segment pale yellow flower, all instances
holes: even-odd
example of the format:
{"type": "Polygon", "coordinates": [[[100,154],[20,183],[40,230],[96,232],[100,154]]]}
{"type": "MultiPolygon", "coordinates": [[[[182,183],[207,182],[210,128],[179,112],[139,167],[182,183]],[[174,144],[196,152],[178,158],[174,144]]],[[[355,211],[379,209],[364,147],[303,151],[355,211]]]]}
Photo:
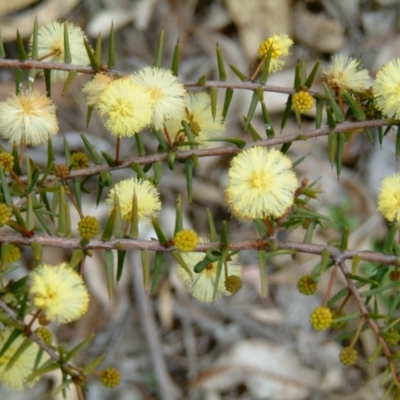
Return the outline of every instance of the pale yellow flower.
{"type": "Polygon", "coordinates": [[[391,222],[395,222],[400,225],[400,173],[398,173],[393,176],[385,178],[382,182],[380,192],[378,199],[378,209],[387,220],[391,222]]]}
{"type": "Polygon", "coordinates": [[[35,91],[25,94],[13,95],[6,100],[0,103],[0,127],[1,137],[12,143],[20,144],[24,143],[31,146],[37,146],[48,141],[48,139],[55,135],[58,131],[59,127],[56,115],[56,107],[48,97],[35,91]]]}
{"type": "Polygon", "coordinates": [[[179,118],[184,109],[185,104],[184,99],[186,91],[182,83],[173,75],[171,70],[149,66],[147,66],[131,75],[131,79],[136,83],[144,88],[149,94],[152,104],[152,124],[155,129],[159,130],[163,129],[164,124],[167,119],[174,119],[179,118]]]}
{"type": "Polygon", "coordinates": [[[271,61],[270,61],[269,72],[274,72],[278,71],[282,69],[285,62],[279,58],[282,56],[289,55],[289,47],[293,45],[293,41],[288,35],[284,34],[279,34],[266,39],[259,45],[258,52],[260,58],[265,57],[268,53],[268,52],[272,45],[271,61]]]}
{"type": "Polygon", "coordinates": [[[377,74],[373,87],[373,91],[377,108],[383,112],[386,115],[393,118],[400,119],[400,58],[398,58],[388,62],[377,74]]]}
{"type": "MultiPolygon", "coordinates": [[[[222,115],[222,108],[217,103],[217,110],[215,119],[214,120],[211,111],[211,98],[209,94],[202,92],[190,93],[185,96],[186,107],[177,118],[166,121],[166,127],[168,132],[173,139],[179,138],[184,132],[181,121],[186,121],[194,136],[194,140],[200,144],[199,147],[202,148],[212,145],[212,142],[207,142],[207,139],[220,136],[225,131],[225,124],[222,115]]],[[[184,142],[188,140],[185,136],[184,142]]]]}
{"type": "Polygon", "coordinates": [[[229,181],[226,190],[227,201],[234,216],[239,219],[259,219],[267,216],[278,217],[282,216],[294,202],[294,193],[298,186],[297,179],[292,169],[292,164],[289,158],[276,149],[272,148],[269,151],[263,147],[255,146],[240,153],[233,158],[229,170],[229,181]]]}
{"type": "MultiPolygon", "coordinates": [[[[14,390],[21,391],[23,390],[26,383],[26,378],[32,373],[38,353],[40,349],[36,343],[32,342],[11,366],[7,368],[8,363],[25,340],[29,340],[22,334],[15,339],[2,356],[0,356],[0,382],[14,390]]],[[[14,329],[8,327],[0,331],[0,350],[9,338],[14,329]]],[[[38,379],[28,382],[28,386],[33,386],[37,381],[38,379]]],[[[49,358],[46,354],[43,354],[42,359],[42,363],[49,358]]]]}
{"type": "Polygon", "coordinates": [[[87,104],[89,106],[97,106],[99,101],[99,97],[108,86],[113,80],[109,75],[102,73],[98,73],[93,76],[91,80],[82,86],[82,91],[86,98],[87,104]]]}
{"type": "MultiPolygon", "coordinates": [[[[38,58],[43,61],[50,62],[63,63],[65,62],[64,39],[64,22],[53,21],[39,27],[38,32],[38,58]]],[[[81,28],[70,23],[67,23],[67,27],[71,57],[71,63],[77,65],[89,65],[89,59],[84,44],[85,35],[81,28]]],[[[67,79],[68,71],[51,70],[51,80],[54,81],[67,79]]],[[[32,46],[33,36],[30,39],[30,46],[32,46]]]]}
{"type": "Polygon", "coordinates": [[[129,137],[134,136],[137,132],[150,125],[152,117],[152,102],[148,92],[141,86],[135,83],[129,78],[121,78],[109,84],[99,97],[98,109],[104,124],[114,135],[121,137],[129,137]]]}
{"type": "MultiPolygon", "coordinates": [[[[216,280],[217,268],[218,262],[214,262],[208,265],[202,272],[198,273],[194,272],[193,270],[196,264],[204,259],[204,253],[198,252],[189,252],[180,254],[187,265],[193,272],[193,279],[183,267],[178,264],[176,267],[176,272],[178,277],[183,283],[187,291],[195,298],[202,302],[211,302],[215,299],[213,297],[216,280]]],[[[237,263],[237,256],[233,256],[231,260],[227,262],[228,276],[234,276],[241,277],[241,265],[237,263]]],[[[224,267],[222,267],[221,275],[219,281],[216,298],[233,295],[232,293],[225,288],[225,280],[224,267]]],[[[206,240],[200,238],[200,242],[204,243],[206,240]]]]}
{"type": "Polygon", "coordinates": [[[357,93],[365,91],[367,89],[369,82],[369,72],[365,69],[361,69],[361,61],[354,58],[351,58],[344,54],[339,54],[341,55],[334,56],[330,65],[322,71],[322,75],[326,78],[328,86],[335,91],[340,91],[344,90],[357,93]]]}
{"type": "Polygon", "coordinates": [[[147,223],[154,217],[158,215],[161,208],[161,204],[158,190],[148,180],[140,180],[136,178],[131,178],[120,181],[110,191],[106,201],[110,205],[114,205],[114,196],[117,195],[120,205],[122,217],[128,222],[130,221],[131,217],[133,195],[136,194],[138,211],[139,222],[147,223]]]}
{"type": "Polygon", "coordinates": [[[29,291],[33,299],[33,304],[42,310],[48,320],[61,324],[67,323],[78,319],[85,314],[88,308],[89,300],[89,296],[82,277],[65,263],[54,265],[56,266],[44,264],[35,269],[31,274],[31,282],[29,291]]]}

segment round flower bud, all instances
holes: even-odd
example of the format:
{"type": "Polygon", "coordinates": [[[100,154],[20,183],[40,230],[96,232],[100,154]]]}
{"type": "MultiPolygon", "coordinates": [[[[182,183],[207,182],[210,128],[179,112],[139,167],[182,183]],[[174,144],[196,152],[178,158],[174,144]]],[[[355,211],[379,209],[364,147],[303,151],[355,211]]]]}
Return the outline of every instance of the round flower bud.
{"type": "Polygon", "coordinates": [[[72,168],[75,169],[80,169],[87,168],[89,163],[89,157],[84,153],[79,151],[77,152],[72,153],[71,157],[72,161],[72,168]]]}
{"type": "Polygon", "coordinates": [[[333,329],[340,329],[346,326],[346,321],[339,321],[337,322],[333,321],[337,318],[340,318],[345,316],[346,315],[343,311],[339,310],[331,310],[332,317],[332,321],[330,327],[333,329]]]}
{"type": "Polygon", "coordinates": [[[225,282],[225,287],[227,291],[231,293],[235,293],[239,291],[240,290],[242,286],[242,282],[240,277],[235,275],[229,275],[231,276],[227,276],[225,282]]]}
{"type": "Polygon", "coordinates": [[[311,110],[314,104],[314,100],[312,96],[306,91],[301,90],[293,95],[292,100],[292,102],[294,109],[300,113],[305,113],[311,110]]]}
{"type": "Polygon", "coordinates": [[[84,216],[78,223],[78,231],[82,238],[86,239],[90,239],[97,235],[99,231],[99,223],[95,217],[89,216],[84,216]]]}
{"type": "Polygon", "coordinates": [[[0,226],[2,226],[4,225],[10,220],[12,213],[11,209],[5,204],[4,203],[0,203],[0,226]]]}
{"type": "Polygon", "coordinates": [[[310,275],[303,275],[298,281],[297,286],[299,293],[300,293],[307,296],[310,295],[314,294],[317,288],[317,284],[314,280],[310,275]]]}
{"type": "Polygon", "coordinates": [[[55,169],[55,173],[56,177],[63,179],[66,179],[70,174],[70,172],[68,166],[64,164],[58,164],[55,169]]]}
{"type": "Polygon", "coordinates": [[[53,335],[52,331],[48,328],[43,326],[41,326],[37,328],[35,332],[42,341],[49,345],[51,345],[53,339],[53,335]]]}
{"type": "Polygon", "coordinates": [[[174,240],[175,245],[179,251],[185,252],[189,252],[193,251],[196,246],[197,246],[199,239],[196,232],[193,231],[188,229],[184,229],[180,231],[175,235],[174,240]]]}
{"type": "Polygon", "coordinates": [[[312,326],[315,330],[325,330],[329,328],[332,321],[332,314],[330,309],[326,307],[321,307],[321,306],[314,309],[310,316],[310,322],[312,326]]]}
{"type": "Polygon", "coordinates": [[[108,388],[113,388],[119,385],[120,381],[121,378],[120,373],[116,368],[112,367],[108,367],[101,371],[100,379],[103,385],[108,388]]]}
{"type": "Polygon", "coordinates": [[[400,340],[400,333],[393,327],[392,327],[383,332],[382,331],[382,335],[387,344],[390,345],[394,346],[398,344],[400,340]]]}
{"type": "Polygon", "coordinates": [[[351,366],[355,364],[357,360],[358,356],[358,351],[351,347],[346,347],[344,348],[343,348],[339,355],[340,361],[343,365],[347,366],[351,366]]]}
{"type": "Polygon", "coordinates": [[[19,260],[21,256],[21,253],[20,248],[13,244],[9,244],[8,246],[9,246],[7,258],[7,262],[9,263],[13,263],[19,260]]]}
{"type": "Polygon", "coordinates": [[[50,320],[47,319],[45,314],[42,312],[41,314],[40,312],[38,319],[38,323],[42,326],[46,326],[50,324],[50,320]]]}
{"type": "Polygon", "coordinates": [[[1,153],[0,154],[0,164],[2,168],[6,171],[8,171],[12,169],[14,164],[14,158],[12,154],[7,152],[3,152],[1,153]]]}

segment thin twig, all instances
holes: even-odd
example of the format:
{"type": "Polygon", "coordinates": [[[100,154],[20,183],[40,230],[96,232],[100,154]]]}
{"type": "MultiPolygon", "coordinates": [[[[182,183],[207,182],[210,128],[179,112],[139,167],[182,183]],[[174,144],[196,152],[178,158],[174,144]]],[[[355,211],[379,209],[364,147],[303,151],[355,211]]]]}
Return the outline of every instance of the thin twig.
{"type": "MultiPolygon", "coordinates": [[[[0,59],[0,69],[37,69],[50,70],[73,71],[80,73],[91,75],[100,72],[106,72],[110,74],[116,74],[121,76],[128,75],[128,72],[108,69],[108,66],[102,66],[96,70],[89,66],[76,65],[65,63],[58,63],[33,60],[28,60],[22,61],[14,59],[0,59]]],[[[223,88],[231,88],[253,90],[261,87],[263,90],[287,94],[294,94],[296,89],[275,86],[265,85],[249,81],[243,82],[226,82],[209,80],[201,84],[197,81],[188,81],[183,83],[187,87],[199,87],[199,86],[208,88],[212,87],[223,88]]],[[[313,94],[311,90],[309,94],[313,94]]]]}
{"type": "MultiPolygon", "coordinates": [[[[154,315],[154,311],[148,295],[145,291],[143,283],[143,276],[141,268],[133,268],[133,275],[132,284],[134,289],[135,297],[138,306],[138,310],[141,321],[141,326],[148,345],[153,365],[155,377],[157,382],[160,398],[167,400],[175,400],[178,396],[179,391],[171,379],[163,356],[163,352],[158,333],[159,330],[154,315]]],[[[131,265],[137,264],[133,257],[133,253],[131,253],[131,265]]]]}
{"type": "MultiPolygon", "coordinates": [[[[298,133],[284,135],[249,143],[245,148],[257,146],[274,146],[297,141],[305,141],[309,139],[328,135],[330,133],[342,133],[348,131],[365,128],[389,126],[394,123],[384,119],[354,122],[344,122],[338,125],[333,129],[328,126],[324,126],[320,128],[298,133]]],[[[129,168],[133,162],[142,165],[152,164],[158,161],[168,161],[169,153],[158,153],[149,155],[133,157],[121,162],[120,165],[111,166],[107,164],[90,167],[83,169],[72,171],[66,179],[72,179],[96,175],[104,170],[109,171],[129,168]]],[[[198,149],[178,151],[175,156],[175,160],[185,160],[191,158],[194,154],[198,157],[221,156],[231,156],[235,155],[241,151],[237,146],[231,145],[227,146],[202,149],[198,149]]],[[[49,175],[46,181],[46,185],[51,185],[56,178],[54,175],[49,175]]],[[[27,182],[27,176],[20,176],[21,182],[27,182]]],[[[7,178],[8,183],[12,182],[12,177],[7,178]]]]}
{"type": "MultiPolygon", "coordinates": [[[[80,238],[51,237],[38,235],[35,235],[30,238],[11,233],[0,234],[0,243],[11,243],[22,246],[28,246],[35,242],[43,246],[70,249],[97,250],[143,250],[169,252],[176,250],[176,246],[166,247],[162,245],[157,241],[151,240],[139,240],[123,238],[106,241],[95,239],[90,241],[86,246],[82,246],[80,238]]],[[[364,250],[351,250],[353,249],[341,250],[336,247],[329,245],[307,244],[302,242],[282,241],[272,238],[258,239],[234,242],[228,242],[228,248],[232,251],[239,251],[252,249],[259,250],[292,249],[302,253],[320,255],[324,249],[328,249],[333,259],[338,258],[343,260],[352,258],[357,255],[364,261],[368,261],[385,265],[396,265],[400,263],[400,257],[364,250]]],[[[222,247],[219,242],[199,243],[193,252],[204,252],[209,249],[222,247]]]]}
{"type": "Polygon", "coordinates": [[[43,351],[47,353],[52,360],[59,364],[61,369],[69,374],[72,378],[77,378],[80,376],[79,372],[75,371],[75,367],[73,365],[66,363],[60,363],[60,359],[59,355],[55,352],[51,346],[47,345],[44,341],[39,338],[37,334],[29,329],[27,325],[23,321],[19,319],[17,315],[7,304],[0,300],[0,308],[10,317],[12,321],[26,328],[23,332],[27,337],[38,345],[43,351]]]}
{"type": "Polygon", "coordinates": [[[382,351],[389,365],[395,383],[396,383],[399,387],[400,383],[395,364],[392,359],[392,355],[388,346],[386,342],[381,335],[379,326],[373,319],[369,318],[369,312],[360,293],[357,288],[355,282],[351,279],[350,274],[345,264],[344,260],[340,258],[336,258],[332,257],[338,264],[343,274],[346,281],[347,285],[355,300],[357,304],[360,311],[361,317],[363,317],[371,329],[374,333],[377,341],[382,347],[382,351]]]}

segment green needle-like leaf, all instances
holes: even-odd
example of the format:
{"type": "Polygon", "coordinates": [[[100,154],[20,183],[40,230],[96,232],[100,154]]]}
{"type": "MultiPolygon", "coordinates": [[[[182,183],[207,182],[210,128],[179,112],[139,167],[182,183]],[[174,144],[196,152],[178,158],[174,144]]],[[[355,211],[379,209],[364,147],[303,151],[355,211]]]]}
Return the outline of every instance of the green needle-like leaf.
{"type": "Polygon", "coordinates": [[[219,46],[217,44],[216,51],[217,59],[219,75],[219,80],[222,81],[226,81],[227,77],[226,69],[225,68],[222,54],[219,46]]]}
{"type": "Polygon", "coordinates": [[[72,58],[70,48],[69,38],[68,27],[68,23],[66,22],[65,21],[63,25],[64,31],[64,62],[66,63],[70,63],[72,62],[72,58]]]}

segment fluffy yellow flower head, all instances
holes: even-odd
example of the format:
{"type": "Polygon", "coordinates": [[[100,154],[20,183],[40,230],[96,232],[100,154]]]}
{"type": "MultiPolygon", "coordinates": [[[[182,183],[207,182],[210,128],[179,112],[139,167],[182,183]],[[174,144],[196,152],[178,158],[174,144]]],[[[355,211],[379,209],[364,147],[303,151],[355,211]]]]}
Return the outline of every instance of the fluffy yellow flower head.
{"type": "Polygon", "coordinates": [[[59,128],[56,116],[56,107],[48,97],[35,91],[27,94],[13,95],[6,100],[0,103],[0,130],[2,138],[7,140],[11,143],[15,143],[19,145],[23,143],[32,146],[37,146],[45,142],[57,133],[59,128]]]}
{"type": "Polygon", "coordinates": [[[393,176],[385,178],[382,182],[381,186],[381,190],[378,199],[378,209],[387,220],[391,222],[395,222],[400,225],[400,173],[398,173],[393,176]]]}
{"type": "Polygon", "coordinates": [[[388,62],[377,74],[373,87],[373,91],[377,108],[390,117],[400,119],[400,58],[398,58],[388,62]]]}
{"type": "Polygon", "coordinates": [[[289,158],[277,150],[273,148],[269,150],[263,147],[255,146],[240,153],[234,157],[231,163],[229,171],[229,181],[226,190],[227,201],[234,216],[239,219],[256,219],[263,218],[267,216],[278,217],[282,216],[285,212],[294,202],[294,193],[298,186],[297,179],[292,169],[292,164],[289,158]]]}
{"type": "Polygon", "coordinates": [[[106,201],[110,205],[114,205],[114,196],[117,195],[120,205],[122,217],[128,222],[130,221],[131,217],[133,195],[136,194],[138,211],[139,222],[149,222],[152,218],[157,216],[161,208],[161,203],[159,197],[159,193],[155,187],[147,180],[140,180],[136,178],[132,178],[123,180],[115,185],[110,191],[106,201]]]}
{"type": "Polygon", "coordinates": [[[258,52],[260,58],[266,57],[271,46],[272,48],[271,59],[270,63],[269,72],[275,72],[281,70],[284,64],[284,61],[279,59],[281,56],[290,54],[289,51],[289,47],[293,45],[293,40],[285,34],[279,34],[268,38],[259,45],[258,52]]]}
{"type": "Polygon", "coordinates": [[[366,90],[369,83],[369,72],[365,69],[361,69],[361,65],[360,61],[354,58],[351,58],[344,54],[339,54],[341,55],[334,56],[330,65],[322,71],[322,75],[326,77],[327,83],[330,88],[337,91],[347,90],[353,92],[362,92],[366,90]]]}
{"type": "MultiPolygon", "coordinates": [[[[64,38],[64,23],[56,21],[53,21],[39,27],[38,32],[38,59],[48,62],[65,63],[64,38]]],[[[77,65],[89,65],[89,59],[84,44],[85,35],[80,27],[75,26],[71,23],[67,23],[67,27],[71,57],[71,63],[77,65]]],[[[51,77],[52,81],[63,80],[67,79],[68,71],[51,70],[51,77]]],[[[30,45],[32,48],[33,36],[30,37],[30,45]]]]}
{"type": "MultiPolygon", "coordinates": [[[[26,378],[32,373],[39,350],[39,346],[33,342],[25,350],[12,365],[11,367],[7,368],[8,363],[25,340],[29,340],[21,334],[15,339],[2,356],[0,356],[0,382],[14,390],[22,391],[26,382],[26,378]]],[[[0,332],[0,349],[6,343],[14,329],[8,327],[1,331],[0,332]]],[[[34,380],[29,382],[28,386],[33,386],[38,380],[34,380]]],[[[42,362],[46,361],[49,357],[45,354],[42,358],[42,362]]]]}
{"type": "Polygon", "coordinates": [[[184,109],[185,104],[184,99],[186,91],[182,83],[173,75],[171,70],[149,66],[147,66],[138,71],[131,76],[131,79],[137,84],[145,88],[149,95],[152,102],[152,124],[156,130],[162,129],[166,120],[179,118],[184,109]]]}
{"type": "Polygon", "coordinates": [[[54,266],[44,264],[34,270],[31,274],[31,283],[29,291],[33,299],[34,305],[42,310],[48,320],[61,324],[67,323],[76,320],[85,314],[88,308],[89,300],[89,296],[82,277],[72,269],[71,269],[67,263],[62,263],[54,266]]]}
{"type": "Polygon", "coordinates": [[[166,121],[166,127],[170,135],[174,138],[184,133],[183,127],[181,121],[183,120],[187,122],[194,136],[195,141],[200,143],[200,148],[208,147],[211,142],[207,142],[207,139],[220,136],[225,129],[224,119],[223,121],[221,107],[217,104],[217,110],[215,119],[213,119],[211,111],[211,98],[209,94],[202,92],[190,93],[185,96],[186,108],[182,110],[180,114],[177,118],[166,121]]]}
{"type": "MultiPolygon", "coordinates": [[[[177,276],[183,283],[187,291],[195,298],[202,302],[212,302],[216,280],[217,267],[218,261],[210,264],[200,273],[193,272],[193,278],[187,273],[183,267],[178,264],[176,267],[177,276]]],[[[193,270],[196,264],[204,259],[204,253],[196,252],[189,252],[187,253],[181,253],[182,258],[190,269],[193,270]]],[[[227,262],[228,274],[230,276],[234,276],[241,277],[241,267],[237,262],[237,256],[233,256],[231,260],[227,262]]],[[[225,282],[224,267],[221,273],[216,298],[224,296],[229,296],[233,294],[225,288],[225,282]]],[[[205,240],[200,237],[200,242],[205,242],[205,240]]]]}
{"type": "Polygon", "coordinates": [[[135,133],[150,125],[152,117],[152,102],[148,91],[143,87],[135,83],[129,78],[121,78],[109,84],[99,97],[98,109],[104,124],[114,135],[122,137],[130,137],[135,135],[135,133]]]}
{"type": "Polygon", "coordinates": [[[100,96],[107,87],[113,80],[109,75],[102,73],[95,74],[93,78],[82,86],[82,91],[86,98],[87,104],[89,106],[97,106],[99,101],[100,96]]]}

